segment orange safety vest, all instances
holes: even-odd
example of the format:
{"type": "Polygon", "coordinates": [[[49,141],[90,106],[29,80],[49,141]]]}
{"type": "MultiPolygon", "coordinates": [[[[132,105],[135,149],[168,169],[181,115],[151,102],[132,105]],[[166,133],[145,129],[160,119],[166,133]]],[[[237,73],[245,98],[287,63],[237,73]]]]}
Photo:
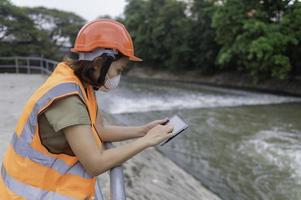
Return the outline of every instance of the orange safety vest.
{"type": "Polygon", "coordinates": [[[81,82],[76,76],[71,68],[64,63],[59,63],[55,70],[46,81],[31,97],[25,107],[17,125],[15,132],[9,145],[4,157],[1,169],[0,186],[0,200],[20,199],[39,200],[45,199],[58,200],[85,199],[92,199],[94,194],[96,178],[89,175],[79,161],[77,157],[64,154],[54,154],[49,152],[42,144],[39,135],[38,120],[38,116],[44,111],[56,100],[72,95],[78,95],[86,105],[90,118],[94,137],[99,147],[103,147],[95,127],[97,111],[97,104],[93,88],[89,85],[86,92],[81,82]]]}

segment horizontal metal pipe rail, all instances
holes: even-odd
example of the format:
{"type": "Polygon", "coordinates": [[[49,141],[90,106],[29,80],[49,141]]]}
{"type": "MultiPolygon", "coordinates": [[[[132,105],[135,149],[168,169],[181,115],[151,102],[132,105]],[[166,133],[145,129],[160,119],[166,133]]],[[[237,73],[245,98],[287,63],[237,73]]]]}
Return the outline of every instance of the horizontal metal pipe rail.
{"type": "Polygon", "coordinates": [[[53,71],[56,66],[58,62],[48,59],[37,57],[27,57],[15,56],[13,57],[0,57],[0,69],[2,69],[2,71],[9,70],[14,70],[15,73],[21,73],[21,71],[26,72],[24,73],[30,74],[34,71],[37,73],[45,74],[49,74],[53,71]]]}
{"type": "MultiPolygon", "coordinates": [[[[33,73],[33,70],[41,74],[50,75],[55,68],[58,62],[48,59],[37,57],[27,57],[16,56],[12,57],[0,57],[0,69],[12,70],[13,69],[15,73],[21,73],[22,70],[28,74],[33,73]]],[[[126,200],[125,187],[124,176],[122,166],[118,166],[110,169],[110,200],[126,200]]],[[[101,188],[97,180],[95,187],[95,200],[103,200],[103,196],[101,190],[101,188]]],[[[107,142],[104,144],[107,149],[114,148],[113,144],[111,142],[107,142]]]]}

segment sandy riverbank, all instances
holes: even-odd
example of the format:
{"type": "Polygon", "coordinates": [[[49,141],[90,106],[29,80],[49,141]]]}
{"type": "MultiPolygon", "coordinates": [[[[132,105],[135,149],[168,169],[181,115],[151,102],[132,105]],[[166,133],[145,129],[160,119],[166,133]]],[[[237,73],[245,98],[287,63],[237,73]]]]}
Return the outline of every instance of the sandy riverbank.
{"type": "MultiPolygon", "coordinates": [[[[206,189],[196,180],[167,158],[165,157],[154,148],[149,148],[128,161],[123,165],[124,169],[126,184],[127,199],[134,200],[218,200],[219,198],[206,189]]],[[[0,118],[1,122],[0,127],[1,134],[0,135],[0,159],[2,162],[3,154],[9,142],[19,116],[27,100],[34,91],[45,80],[46,76],[37,75],[9,74],[0,74],[0,103],[0,118]]],[[[99,176],[105,199],[109,199],[109,184],[108,173],[99,176]]]]}

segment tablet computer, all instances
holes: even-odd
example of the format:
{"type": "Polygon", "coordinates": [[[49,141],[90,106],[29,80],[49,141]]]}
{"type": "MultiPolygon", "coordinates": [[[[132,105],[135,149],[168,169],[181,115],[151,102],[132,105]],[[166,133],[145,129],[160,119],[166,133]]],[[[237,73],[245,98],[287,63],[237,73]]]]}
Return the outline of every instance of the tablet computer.
{"type": "Polygon", "coordinates": [[[171,132],[172,136],[171,137],[164,141],[160,143],[161,146],[165,144],[182,132],[188,128],[188,124],[181,118],[177,115],[172,116],[174,117],[169,118],[169,120],[165,123],[163,124],[172,124],[174,127],[172,134],[171,132]]]}

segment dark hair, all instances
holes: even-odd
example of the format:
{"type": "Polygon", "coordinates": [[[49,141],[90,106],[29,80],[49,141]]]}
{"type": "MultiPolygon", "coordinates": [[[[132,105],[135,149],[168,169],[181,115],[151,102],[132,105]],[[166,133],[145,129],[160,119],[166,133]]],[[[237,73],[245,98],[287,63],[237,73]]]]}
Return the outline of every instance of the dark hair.
{"type": "Polygon", "coordinates": [[[104,85],[105,81],[105,78],[111,64],[115,59],[112,57],[106,54],[96,58],[92,61],[80,60],[68,58],[63,59],[74,71],[74,73],[81,81],[92,85],[94,90],[96,90],[100,87],[104,85]],[[100,75],[98,79],[99,80],[94,80],[93,75],[93,74],[95,70],[95,65],[96,65],[101,68],[100,75]]]}

